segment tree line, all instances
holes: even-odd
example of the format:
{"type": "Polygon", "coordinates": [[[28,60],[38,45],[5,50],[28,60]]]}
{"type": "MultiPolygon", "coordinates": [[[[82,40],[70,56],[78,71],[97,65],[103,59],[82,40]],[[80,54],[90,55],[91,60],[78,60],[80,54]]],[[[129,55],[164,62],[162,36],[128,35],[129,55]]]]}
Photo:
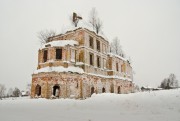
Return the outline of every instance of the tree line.
{"type": "MultiPolygon", "coordinates": [[[[17,87],[13,88],[9,88],[8,92],[4,84],[0,84],[0,99],[4,98],[13,97],[18,97],[23,96],[22,91],[18,88],[17,87]]],[[[26,93],[30,93],[30,84],[29,85],[28,83],[27,88],[29,91],[29,92],[26,93]]]]}
{"type": "Polygon", "coordinates": [[[175,74],[170,74],[169,77],[163,79],[160,85],[161,88],[165,89],[169,89],[178,88],[179,86],[178,80],[176,78],[175,74]]]}

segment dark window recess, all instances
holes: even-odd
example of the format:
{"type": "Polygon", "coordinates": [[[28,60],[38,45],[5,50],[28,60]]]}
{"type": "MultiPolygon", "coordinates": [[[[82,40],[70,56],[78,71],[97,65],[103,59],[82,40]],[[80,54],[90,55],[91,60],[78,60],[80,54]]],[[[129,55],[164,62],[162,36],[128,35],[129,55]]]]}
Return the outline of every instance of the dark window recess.
{"type": "Polygon", "coordinates": [[[106,91],[104,87],[102,89],[102,93],[105,93],[106,91]]]}
{"type": "Polygon", "coordinates": [[[97,56],[97,67],[100,67],[100,58],[101,57],[97,56]]]}
{"type": "Polygon", "coordinates": [[[90,54],[90,65],[93,65],[93,54],[90,54]]]}
{"type": "Polygon", "coordinates": [[[89,45],[92,49],[93,47],[93,37],[89,36],[89,45]]]}
{"type": "Polygon", "coordinates": [[[43,59],[44,62],[48,61],[47,60],[48,51],[46,50],[44,50],[43,59]]]}
{"type": "Polygon", "coordinates": [[[62,49],[56,49],[56,59],[62,59],[62,49]]]}
{"type": "Polygon", "coordinates": [[[116,71],[119,71],[118,63],[116,63],[116,71]]]}
{"type": "Polygon", "coordinates": [[[97,44],[97,50],[100,51],[100,41],[98,40],[96,40],[97,44]]]}

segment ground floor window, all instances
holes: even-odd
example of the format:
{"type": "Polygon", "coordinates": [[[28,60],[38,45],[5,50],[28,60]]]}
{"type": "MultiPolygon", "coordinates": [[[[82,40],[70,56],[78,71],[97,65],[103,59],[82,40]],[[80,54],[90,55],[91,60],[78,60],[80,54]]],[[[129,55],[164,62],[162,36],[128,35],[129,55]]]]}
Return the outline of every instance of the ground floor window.
{"type": "Polygon", "coordinates": [[[119,85],[117,91],[119,95],[121,92],[120,87],[119,85]]]}
{"type": "Polygon", "coordinates": [[[91,95],[95,92],[94,89],[94,87],[91,87],[91,95]]]}
{"type": "Polygon", "coordinates": [[[35,95],[40,96],[41,94],[41,86],[39,85],[37,85],[35,89],[35,95]]]}
{"type": "Polygon", "coordinates": [[[102,91],[102,93],[105,93],[105,88],[103,86],[102,91]]]}
{"type": "Polygon", "coordinates": [[[60,93],[60,86],[59,85],[55,85],[54,87],[53,85],[53,94],[55,97],[59,97],[60,93]]]}

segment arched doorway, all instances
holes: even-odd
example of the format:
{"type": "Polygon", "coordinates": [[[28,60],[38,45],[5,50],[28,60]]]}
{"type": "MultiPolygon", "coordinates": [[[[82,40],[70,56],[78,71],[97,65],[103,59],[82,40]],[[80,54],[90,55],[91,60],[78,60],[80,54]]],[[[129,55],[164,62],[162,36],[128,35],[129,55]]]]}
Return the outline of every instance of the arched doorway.
{"type": "Polygon", "coordinates": [[[40,96],[41,94],[41,86],[39,85],[37,85],[35,89],[35,95],[40,96]]]}
{"type": "Polygon", "coordinates": [[[121,92],[120,86],[118,86],[118,90],[117,91],[119,95],[121,92]]]}
{"type": "Polygon", "coordinates": [[[54,87],[53,85],[53,94],[55,97],[59,97],[60,91],[60,86],[59,85],[55,85],[54,87]]]}
{"type": "Polygon", "coordinates": [[[94,87],[91,87],[91,95],[95,92],[94,89],[94,87]]]}
{"type": "Polygon", "coordinates": [[[102,93],[105,93],[105,88],[103,86],[102,91],[102,93]]]}

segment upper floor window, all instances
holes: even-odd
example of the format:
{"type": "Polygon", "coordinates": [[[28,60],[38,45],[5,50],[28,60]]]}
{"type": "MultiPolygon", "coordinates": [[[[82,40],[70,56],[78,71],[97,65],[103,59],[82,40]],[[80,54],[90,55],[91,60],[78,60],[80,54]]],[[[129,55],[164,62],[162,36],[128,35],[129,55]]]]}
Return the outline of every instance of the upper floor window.
{"type": "Polygon", "coordinates": [[[100,67],[100,56],[97,56],[97,67],[101,68],[100,67]]]}
{"type": "Polygon", "coordinates": [[[116,71],[119,71],[118,63],[116,63],[116,71]]]}
{"type": "Polygon", "coordinates": [[[56,59],[62,59],[62,49],[56,49],[56,59]]]}
{"type": "Polygon", "coordinates": [[[100,41],[98,40],[96,40],[97,48],[98,51],[100,51],[100,41]]]}
{"type": "Polygon", "coordinates": [[[46,62],[47,60],[48,51],[46,50],[44,50],[43,57],[43,61],[46,62]]]}
{"type": "Polygon", "coordinates": [[[90,65],[93,65],[94,60],[93,62],[94,59],[94,56],[91,52],[90,54],[90,59],[89,57],[90,61],[89,59],[90,63],[90,65]]]}
{"type": "Polygon", "coordinates": [[[93,41],[93,37],[89,36],[89,45],[91,48],[95,48],[94,47],[93,44],[94,46],[93,41]]]}
{"type": "Polygon", "coordinates": [[[106,53],[106,46],[103,42],[102,46],[104,46],[102,48],[104,53],[106,53]]]}
{"type": "Polygon", "coordinates": [[[74,62],[75,62],[76,57],[75,59],[75,53],[76,53],[74,49],[71,49],[71,61],[74,62]]]}
{"type": "Polygon", "coordinates": [[[121,72],[126,72],[126,66],[124,62],[121,66],[121,72]]]}
{"type": "Polygon", "coordinates": [[[106,59],[103,59],[103,65],[105,69],[106,67],[106,59]]]}

